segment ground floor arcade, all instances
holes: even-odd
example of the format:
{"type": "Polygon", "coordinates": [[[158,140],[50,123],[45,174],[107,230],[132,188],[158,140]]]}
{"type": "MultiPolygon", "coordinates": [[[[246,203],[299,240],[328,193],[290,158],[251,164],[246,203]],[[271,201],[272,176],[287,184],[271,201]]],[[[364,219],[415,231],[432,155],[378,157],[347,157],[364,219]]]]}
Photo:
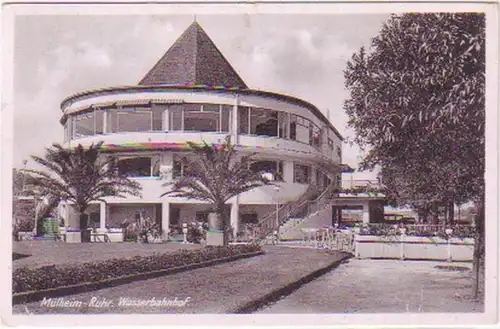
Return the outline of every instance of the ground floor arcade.
{"type": "MultiPolygon", "coordinates": [[[[153,203],[109,203],[102,202],[90,205],[86,212],[87,216],[87,223],[82,223],[72,208],[62,204],[61,210],[62,226],[72,229],[80,229],[85,226],[92,229],[99,234],[118,230],[143,220],[148,220],[155,223],[160,230],[163,241],[175,236],[182,235],[182,227],[184,223],[207,223],[209,214],[211,210],[210,205],[197,203],[175,203],[171,202],[153,203]]],[[[260,219],[274,211],[276,205],[246,205],[235,203],[228,204],[228,214],[234,236],[243,235],[252,224],[257,224],[260,219]]]]}

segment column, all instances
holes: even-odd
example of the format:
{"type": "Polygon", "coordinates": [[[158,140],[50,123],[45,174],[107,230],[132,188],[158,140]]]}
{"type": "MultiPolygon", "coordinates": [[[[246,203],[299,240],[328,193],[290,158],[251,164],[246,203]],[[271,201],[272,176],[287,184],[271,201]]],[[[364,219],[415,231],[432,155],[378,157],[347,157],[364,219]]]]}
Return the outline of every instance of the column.
{"type": "Polygon", "coordinates": [[[238,105],[239,101],[238,96],[235,96],[235,101],[233,107],[231,118],[231,137],[233,145],[238,143],[238,105]]]}
{"type": "Polygon", "coordinates": [[[230,224],[233,229],[233,237],[236,238],[239,231],[240,226],[239,217],[239,198],[237,195],[231,205],[230,224]]]}
{"type": "Polygon", "coordinates": [[[107,134],[108,132],[108,111],[107,109],[103,109],[103,130],[103,134],[107,134]]]}
{"type": "Polygon", "coordinates": [[[98,233],[102,233],[106,232],[106,223],[107,211],[107,207],[105,202],[101,201],[100,204],[100,226],[98,230],[98,233]]]}
{"type": "Polygon", "coordinates": [[[163,129],[164,131],[168,131],[169,129],[169,114],[168,105],[164,110],[162,114],[163,122],[163,129]]]}
{"type": "Polygon", "coordinates": [[[293,161],[283,161],[283,171],[284,181],[288,183],[293,183],[294,181],[294,166],[293,161]]]}
{"type": "Polygon", "coordinates": [[[170,203],[167,201],[163,201],[162,204],[162,220],[161,224],[162,230],[162,240],[164,241],[168,240],[169,227],[170,219],[170,203]]]}
{"type": "Polygon", "coordinates": [[[369,203],[369,202],[370,201],[365,201],[363,204],[363,209],[362,220],[364,224],[366,224],[370,223],[369,203]]]}
{"type": "Polygon", "coordinates": [[[173,177],[173,153],[171,152],[165,152],[162,157],[162,161],[160,165],[160,173],[162,177],[163,180],[168,181],[172,181],[173,177]]]}

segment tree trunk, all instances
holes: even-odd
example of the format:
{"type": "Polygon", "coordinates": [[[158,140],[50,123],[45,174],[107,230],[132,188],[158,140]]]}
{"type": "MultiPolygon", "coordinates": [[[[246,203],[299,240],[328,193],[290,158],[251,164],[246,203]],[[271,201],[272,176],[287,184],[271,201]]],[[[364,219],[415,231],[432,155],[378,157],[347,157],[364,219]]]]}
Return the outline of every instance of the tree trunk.
{"type": "Polygon", "coordinates": [[[90,242],[90,236],[88,230],[87,231],[88,225],[88,215],[83,212],[79,212],[80,227],[81,235],[81,241],[84,242],[90,242]]]}
{"type": "Polygon", "coordinates": [[[454,202],[450,202],[449,204],[448,211],[449,211],[448,216],[448,221],[450,226],[454,226],[455,223],[454,218],[454,202]]]}
{"type": "Polygon", "coordinates": [[[475,235],[474,246],[473,281],[473,294],[475,298],[484,298],[485,284],[485,229],[484,198],[483,198],[477,208],[478,212],[475,219],[475,225],[476,231],[475,235]]]}

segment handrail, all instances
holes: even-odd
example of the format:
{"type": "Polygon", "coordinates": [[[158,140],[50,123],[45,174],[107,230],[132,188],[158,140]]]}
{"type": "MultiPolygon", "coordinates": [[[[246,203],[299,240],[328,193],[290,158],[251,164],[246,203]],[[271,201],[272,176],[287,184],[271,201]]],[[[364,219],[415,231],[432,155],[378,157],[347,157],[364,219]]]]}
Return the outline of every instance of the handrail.
{"type": "MultiPolygon", "coordinates": [[[[291,201],[285,204],[280,205],[278,208],[278,213],[283,212],[285,208],[289,208],[291,207],[298,202],[303,202],[303,200],[301,199],[308,200],[312,192],[316,192],[317,190],[315,186],[311,185],[309,185],[306,191],[302,194],[298,200],[291,201]]],[[[261,226],[266,222],[272,221],[273,225],[276,217],[276,210],[274,210],[267,214],[255,225],[257,226],[261,226]]]]}
{"type": "Polygon", "coordinates": [[[329,199],[330,195],[335,191],[336,185],[332,182],[315,200],[305,200],[298,204],[296,202],[287,204],[282,207],[278,208],[278,216],[276,216],[276,211],[267,216],[257,223],[256,228],[258,232],[254,229],[253,233],[254,239],[263,239],[275,230],[276,217],[278,217],[278,226],[280,226],[293,216],[296,216],[305,211],[306,213],[305,217],[306,217],[323,207],[329,199]],[[314,208],[314,212],[310,210],[314,208]]]}

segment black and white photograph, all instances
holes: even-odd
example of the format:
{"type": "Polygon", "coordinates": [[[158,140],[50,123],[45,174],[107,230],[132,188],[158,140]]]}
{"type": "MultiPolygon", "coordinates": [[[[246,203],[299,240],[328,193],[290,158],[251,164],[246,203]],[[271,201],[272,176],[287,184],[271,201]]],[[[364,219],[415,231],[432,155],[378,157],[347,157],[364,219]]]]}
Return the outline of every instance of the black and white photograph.
{"type": "Polygon", "coordinates": [[[495,324],[498,320],[498,6],[494,5],[396,7],[341,3],[261,6],[215,5],[74,5],[13,5],[4,6],[2,98],[2,211],[9,306],[4,322],[11,324],[77,323],[110,324],[217,324],[215,313],[235,325],[294,325],[399,324],[464,325],[495,324]]]}

